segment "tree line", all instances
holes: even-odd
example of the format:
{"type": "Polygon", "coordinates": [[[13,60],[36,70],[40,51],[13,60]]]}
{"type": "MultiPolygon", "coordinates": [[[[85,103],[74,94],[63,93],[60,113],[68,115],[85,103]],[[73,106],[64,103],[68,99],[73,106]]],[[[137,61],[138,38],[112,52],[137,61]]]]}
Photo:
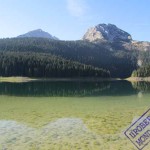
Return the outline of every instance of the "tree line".
{"type": "Polygon", "coordinates": [[[0,52],[0,76],[17,76],[36,77],[85,77],[101,77],[105,78],[106,77],[110,77],[110,75],[109,71],[96,67],[90,66],[92,65],[87,65],[77,62],[69,60],[56,56],[49,54],[42,53],[28,52],[11,52],[7,51],[9,52],[0,52]]]}

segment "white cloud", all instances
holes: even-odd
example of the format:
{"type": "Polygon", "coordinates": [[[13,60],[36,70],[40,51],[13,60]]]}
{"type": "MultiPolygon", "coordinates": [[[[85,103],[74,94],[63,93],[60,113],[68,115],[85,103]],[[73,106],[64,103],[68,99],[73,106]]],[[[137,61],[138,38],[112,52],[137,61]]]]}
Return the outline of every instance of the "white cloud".
{"type": "Polygon", "coordinates": [[[75,16],[76,17],[81,17],[85,15],[87,9],[87,5],[85,1],[86,0],[66,0],[67,2],[67,8],[71,15],[75,16]]]}

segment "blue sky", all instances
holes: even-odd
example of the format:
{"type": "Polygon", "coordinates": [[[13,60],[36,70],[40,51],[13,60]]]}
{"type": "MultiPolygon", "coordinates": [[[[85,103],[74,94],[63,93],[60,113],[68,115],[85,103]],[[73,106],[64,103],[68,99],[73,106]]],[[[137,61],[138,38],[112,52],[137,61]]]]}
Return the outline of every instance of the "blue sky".
{"type": "Polygon", "coordinates": [[[76,40],[81,38],[88,28],[96,25],[100,23],[111,23],[116,25],[120,28],[128,32],[132,35],[133,39],[137,40],[150,41],[150,8],[149,10],[150,4],[150,0],[0,0],[0,38],[10,37],[14,37],[23,33],[36,29],[40,28],[59,38],[63,40],[76,40]]]}

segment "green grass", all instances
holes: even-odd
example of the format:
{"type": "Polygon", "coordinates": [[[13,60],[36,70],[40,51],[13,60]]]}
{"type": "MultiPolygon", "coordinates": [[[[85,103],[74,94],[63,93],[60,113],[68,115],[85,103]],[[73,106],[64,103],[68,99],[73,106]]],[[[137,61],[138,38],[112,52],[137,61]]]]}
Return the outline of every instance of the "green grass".
{"type": "Polygon", "coordinates": [[[84,125],[87,127],[88,131],[79,138],[81,139],[75,138],[77,137],[67,138],[67,137],[55,140],[49,135],[45,135],[41,136],[36,139],[31,138],[29,141],[26,139],[27,142],[20,141],[19,143],[12,143],[6,144],[8,149],[12,146],[14,149],[31,150],[36,150],[38,146],[39,150],[46,150],[50,149],[57,150],[76,150],[80,149],[85,150],[124,150],[128,149],[135,150],[134,146],[127,140],[123,133],[123,132],[131,123],[134,118],[142,115],[150,106],[150,101],[148,93],[141,98],[136,95],[132,96],[96,97],[48,97],[18,97],[0,96],[0,120],[12,120],[16,121],[20,124],[23,124],[41,133],[42,128],[49,124],[50,122],[54,122],[61,118],[78,118],[82,120],[84,125]]]}

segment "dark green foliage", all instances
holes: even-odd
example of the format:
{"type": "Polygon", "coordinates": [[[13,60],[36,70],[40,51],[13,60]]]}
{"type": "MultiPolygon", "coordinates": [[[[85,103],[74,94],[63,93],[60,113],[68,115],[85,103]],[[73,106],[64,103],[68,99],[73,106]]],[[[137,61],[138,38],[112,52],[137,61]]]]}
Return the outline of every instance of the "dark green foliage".
{"type": "Polygon", "coordinates": [[[141,66],[137,67],[137,69],[136,69],[132,72],[132,76],[135,77],[149,77],[150,75],[150,51],[145,51],[147,52],[143,51],[141,51],[137,53],[137,61],[140,60],[141,62],[141,66]]]}
{"type": "Polygon", "coordinates": [[[132,76],[135,77],[150,77],[150,65],[146,65],[142,67],[134,71],[133,70],[132,76]]]}
{"type": "Polygon", "coordinates": [[[133,70],[137,68],[137,57],[136,57],[134,52],[132,51],[133,52],[129,51],[125,51],[125,50],[123,51],[117,51],[113,53],[113,57],[115,57],[111,59],[113,60],[111,67],[112,67],[110,70],[110,71],[112,74],[112,76],[123,78],[125,78],[131,76],[133,70]]]}
{"type": "Polygon", "coordinates": [[[109,72],[102,69],[91,66],[68,60],[53,55],[41,53],[25,52],[0,52],[0,76],[19,76],[38,77],[101,77],[105,78],[106,77],[110,77],[110,73],[109,72]]]}
{"type": "Polygon", "coordinates": [[[1,39],[0,42],[0,51],[11,51],[26,52],[30,52],[47,53],[52,55],[59,56],[65,59],[72,61],[74,61],[88,65],[95,66],[93,67],[103,68],[110,71],[112,77],[117,77],[124,78],[129,77],[132,73],[133,70],[137,69],[137,58],[133,53],[133,52],[122,50],[117,51],[113,49],[110,49],[109,45],[105,44],[97,44],[84,41],[55,41],[47,39],[39,38],[13,38],[11,39],[1,39]]]}

